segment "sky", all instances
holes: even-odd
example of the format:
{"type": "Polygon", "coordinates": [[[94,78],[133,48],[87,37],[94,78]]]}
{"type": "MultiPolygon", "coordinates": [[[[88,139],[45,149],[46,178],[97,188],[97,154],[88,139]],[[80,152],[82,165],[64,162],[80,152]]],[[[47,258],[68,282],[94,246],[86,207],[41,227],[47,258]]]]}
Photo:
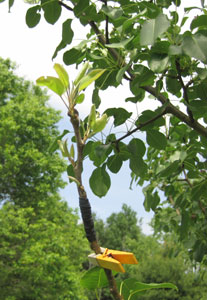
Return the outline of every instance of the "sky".
{"type": "MultiPolygon", "coordinates": [[[[26,11],[30,6],[26,4],[21,0],[16,0],[9,14],[7,1],[0,3],[0,39],[1,43],[0,50],[0,56],[4,58],[9,58],[17,63],[18,67],[17,74],[29,80],[34,81],[39,77],[43,75],[49,75],[54,76],[53,63],[58,63],[63,64],[62,57],[63,52],[58,55],[56,59],[52,62],[51,58],[57,46],[61,40],[62,28],[62,23],[68,18],[74,18],[64,9],[61,17],[55,25],[51,25],[45,22],[44,17],[35,28],[29,29],[25,22],[25,17],[26,11]]],[[[96,197],[90,190],[88,183],[90,175],[95,167],[89,162],[85,162],[84,166],[83,183],[86,189],[88,197],[91,203],[92,209],[99,217],[105,220],[114,212],[119,212],[124,202],[137,212],[138,219],[142,218],[142,229],[144,233],[149,234],[152,232],[148,224],[153,216],[153,212],[147,213],[144,209],[143,204],[144,196],[143,198],[142,188],[134,185],[132,190],[129,189],[130,181],[130,170],[127,162],[117,175],[110,173],[111,179],[111,187],[108,193],[105,197],[101,198],[96,197]]],[[[125,83],[117,89],[111,88],[101,93],[102,103],[100,107],[101,114],[106,108],[111,107],[126,106],[124,99],[131,96],[127,83],[125,83]]],[[[62,119],[58,125],[61,133],[65,129],[69,129],[69,122],[66,109],[58,97],[51,94],[50,105],[61,111],[62,119]]],[[[65,189],[60,191],[62,198],[67,201],[69,206],[73,208],[78,208],[78,197],[76,187],[74,183],[68,184],[65,189]]],[[[87,89],[86,96],[87,100],[79,108],[81,117],[86,116],[90,112],[92,87],[87,89]]],[[[75,34],[74,45],[79,44],[87,29],[82,28],[75,20],[71,23],[75,34]]],[[[137,108],[131,103],[127,102],[127,110],[133,112],[134,116],[142,111],[146,106],[146,101],[143,101],[137,108]]],[[[71,78],[78,71],[72,66],[66,68],[71,78]]],[[[157,105],[155,101],[151,99],[150,109],[156,108],[157,105]]],[[[198,0],[187,1],[189,6],[195,5],[198,0]]],[[[127,129],[122,126],[119,130],[123,133],[127,129]]],[[[66,174],[63,178],[67,181],[66,174]]],[[[139,138],[145,138],[139,134],[139,138]]]]}

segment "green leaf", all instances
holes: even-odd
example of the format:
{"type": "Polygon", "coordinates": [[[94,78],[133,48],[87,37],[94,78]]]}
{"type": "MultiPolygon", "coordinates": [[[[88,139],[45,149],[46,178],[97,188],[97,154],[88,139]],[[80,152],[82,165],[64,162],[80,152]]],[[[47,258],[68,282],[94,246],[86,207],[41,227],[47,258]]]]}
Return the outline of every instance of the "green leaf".
{"type": "Polygon", "coordinates": [[[205,63],[207,63],[207,54],[206,50],[207,46],[207,37],[203,35],[199,34],[195,34],[197,35],[189,36],[185,36],[183,40],[182,47],[183,50],[185,54],[189,55],[189,56],[199,60],[205,63]]]}
{"type": "Polygon", "coordinates": [[[79,60],[79,62],[83,60],[82,59],[85,57],[85,54],[81,52],[83,51],[75,48],[73,48],[65,52],[63,56],[63,60],[66,65],[69,65],[77,63],[79,60]]]}
{"type": "Polygon", "coordinates": [[[165,136],[165,135],[160,132],[156,130],[151,129],[153,130],[148,130],[147,133],[147,143],[152,147],[156,149],[163,150],[165,149],[167,144],[167,140],[165,136]]]}
{"type": "Polygon", "coordinates": [[[61,14],[62,9],[61,5],[60,5],[58,0],[49,1],[47,0],[41,0],[41,6],[44,11],[44,15],[45,19],[48,23],[52,24],[52,25],[56,23],[59,18],[61,14]]]}
{"type": "MultiPolygon", "coordinates": [[[[88,153],[89,155],[90,160],[93,161],[94,165],[97,167],[98,167],[106,160],[107,156],[112,150],[111,146],[110,144],[106,145],[103,145],[100,141],[96,141],[98,142],[94,142],[90,147],[90,143],[88,149],[90,152],[88,153]]],[[[86,153],[85,151],[84,154],[86,153]]]]}
{"type": "Polygon", "coordinates": [[[74,85],[80,84],[79,83],[82,78],[83,78],[87,71],[89,67],[89,62],[85,62],[82,67],[75,80],[74,81],[74,85]]]}
{"type": "Polygon", "coordinates": [[[92,99],[92,103],[95,105],[96,109],[98,108],[101,102],[101,100],[99,96],[99,90],[100,89],[96,88],[93,90],[92,99]]]}
{"type": "MultiPolygon", "coordinates": [[[[144,99],[145,95],[145,91],[142,89],[138,87],[136,89],[136,96],[134,97],[129,97],[125,99],[125,102],[130,102],[135,103],[140,102],[144,99]]],[[[133,86],[134,92],[135,90],[133,86]]]]}
{"type": "Polygon", "coordinates": [[[183,50],[181,44],[180,46],[174,45],[170,45],[169,50],[169,55],[182,55],[183,54],[183,50]]]}
{"type": "Polygon", "coordinates": [[[53,142],[48,149],[48,152],[51,154],[59,148],[58,143],[57,141],[62,139],[66,134],[70,133],[70,131],[68,130],[64,130],[62,134],[56,137],[56,138],[53,142]]]}
{"type": "Polygon", "coordinates": [[[105,112],[109,117],[112,116],[114,117],[114,126],[118,126],[124,123],[128,119],[129,119],[132,114],[133,113],[131,113],[127,111],[123,108],[110,108],[105,111],[105,112]]]}
{"type": "Polygon", "coordinates": [[[88,117],[88,124],[89,128],[93,127],[95,123],[96,119],[96,108],[94,104],[91,106],[91,110],[90,113],[88,117]]]}
{"type": "Polygon", "coordinates": [[[67,147],[67,138],[65,141],[59,140],[57,141],[63,157],[68,157],[69,159],[70,155],[70,154],[67,147]]]}
{"type": "Polygon", "coordinates": [[[99,197],[102,197],[106,195],[110,187],[111,183],[110,178],[104,167],[97,167],[93,172],[89,180],[90,186],[93,193],[99,197]]]}
{"type": "Polygon", "coordinates": [[[72,41],[74,34],[72,28],[71,30],[71,25],[72,19],[67,19],[62,25],[62,41],[67,44],[70,44],[72,41]]]}
{"type": "Polygon", "coordinates": [[[54,92],[60,96],[65,92],[65,88],[62,82],[59,78],[49,76],[47,77],[42,76],[36,80],[36,83],[41,86],[45,86],[47,87],[54,92]]]}
{"type": "Polygon", "coordinates": [[[83,94],[81,94],[77,96],[75,100],[76,105],[77,104],[80,104],[84,101],[85,95],[83,94]]]}
{"type": "Polygon", "coordinates": [[[119,83],[120,84],[123,77],[126,71],[129,67],[127,64],[125,67],[121,68],[118,72],[116,76],[116,80],[118,84],[119,83]]]}
{"type": "Polygon", "coordinates": [[[69,182],[71,183],[74,181],[70,179],[70,178],[75,177],[74,169],[72,165],[70,164],[67,168],[67,172],[68,178],[69,176],[69,182]]]}
{"type": "MultiPolygon", "coordinates": [[[[142,1],[137,3],[139,4],[137,5],[140,5],[141,10],[145,11],[147,8],[147,17],[151,19],[153,19],[157,17],[160,13],[161,11],[159,7],[155,4],[150,2],[142,1]]],[[[162,2],[164,1],[162,0],[161,0],[162,2]]]]}
{"type": "Polygon", "coordinates": [[[130,153],[134,156],[138,156],[143,157],[145,153],[146,149],[146,148],[143,141],[139,139],[135,138],[133,138],[128,145],[128,149],[130,153]]]}
{"type": "Polygon", "coordinates": [[[176,77],[177,75],[175,71],[173,70],[169,70],[168,75],[170,76],[166,78],[166,82],[167,90],[171,93],[175,95],[176,95],[180,92],[181,88],[181,85],[178,79],[172,77],[176,77]]]}
{"type": "Polygon", "coordinates": [[[83,152],[83,156],[84,158],[91,153],[92,153],[93,149],[93,146],[95,142],[91,141],[87,141],[89,142],[85,144],[83,152]]]}
{"type": "Polygon", "coordinates": [[[34,27],[39,23],[41,16],[41,14],[37,12],[41,10],[41,6],[39,5],[36,6],[32,7],[27,10],[26,17],[26,23],[29,28],[33,28],[34,27]]]}
{"type": "Polygon", "coordinates": [[[160,177],[168,177],[173,175],[173,173],[175,173],[178,169],[180,165],[180,162],[177,160],[169,164],[168,162],[165,166],[163,166],[157,170],[156,174],[160,177]]]}
{"type": "Polygon", "coordinates": [[[104,129],[107,124],[108,119],[106,114],[104,113],[101,117],[96,119],[93,125],[91,125],[92,135],[94,135],[96,133],[100,132],[104,129]]]}
{"type": "Polygon", "coordinates": [[[88,8],[89,4],[89,0],[84,0],[84,1],[82,0],[80,0],[75,2],[78,2],[75,6],[73,10],[75,15],[77,16],[75,17],[78,17],[88,8]]]}
{"type": "Polygon", "coordinates": [[[147,166],[145,162],[144,161],[141,156],[135,155],[134,155],[130,157],[130,162],[129,166],[133,173],[134,173],[139,177],[143,177],[147,171],[147,166]]]}
{"type": "Polygon", "coordinates": [[[169,63],[169,56],[165,55],[153,54],[150,57],[150,58],[148,62],[150,69],[154,72],[160,73],[164,71],[167,67],[169,63]]]}
{"type": "Polygon", "coordinates": [[[201,198],[199,197],[204,197],[204,198],[206,197],[207,189],[207,180],[204,180],[200,182],[193,187],[192,190],[191,194],[192,200],[197,201],[201,198]]]}
{"type": "Polygon", "coordinates": [[[167,31],[167,30],[170,25],[170,23],[166,16],[162,14],[161,14],[154,19],[145,21],[140,32],[140,44],[143,45],[153,45],[158,37],[160,37],[163,33],[167,31]]]}
{"type": "Polygon", "coordinates": [[[105,287],[109,286],[107,285],[109,284],[103,268],[95,267],[86,271],[82,277],[80,281],[80,285],[84,288],[86,288],[90,290],[93,290],[105,287]]]}
{"type": "Polygon", "coordinates": [[[105,44],[106,47],[111,48],[124,49],[129,42],[133,40],[132,39],[135,37],[133,35],[131,38],[125,39],[120,42],[117,43],[105,44]]]}
{"type": "Polygon", "coordinates": [[[149,212],[151,208],[154,212],[155,211],[160,202],[160,198],[157,191],[156,190],[153,194],[152,191],[152,189],[147,187],[145,188],[143,188],[143,192],[145,196],[144,205],[146,211],[149,212]]]}
{"type": "Polygon", "coordinates": [[[93,70],[83,77],[80,81],[79,91],[80,91],[86,88],[87,87],[93,82],[101,76],[106,70],[104,69],[95,69],[93,70]]]}
{"type": "Polygon", "coordinates": [[[66,89],[68,88],[69,84],[69,77],[67,72],[62,65],[61,65],[57,63],[55,65],[54,63],[54,68],[56,72],[59,77],[59,78],[66,89]]]}
{"type": "Polygon", "coordinates": [[[191,29],[192,30],[198,27],[205,26],[203,27],[207,27],[207,15],[200,15],[202,16],[198,16],[195,18],[193,20],[190,27],[191,29]]]}
{"type": "Polygon", "coordinates": [[[10,10],[14,3],[14,0],[9,0],[9,13],[10,11],[10,10]]]}
{"type": "MultiPolygon", "coordinates": [[[[138,119],[135,123],[136,126],[140,126],[138,125],[143,124],[150,120],[151,120],[156,117],[159,113],[160,112],[148,110],[145,110],[138,119]]],[[[154,127],[160,127],[165,125],[165,119],[162,117],[160,117],[160,118],[153,122],[147,125],[140,129],[144,131],[152,129],[154,127]]]]}
{"type": "Polygon", "coordinates": [[[67,44],[63,41],[61,41],[57,47],[52,57],[52,60],[56,57],[59,51],[65,48],[67,44]]]}
{"type": "Polygon", "coordinates": [[[166,54],[164,55],[168,54],[169,49],[170,45],[171,44],[167,41],[157,41],[151,48],[152,53],[157,54],[163,55],[166,54]]]}
{"type": "Polygon", "coordinates": [[[142,86],[149,85],[153,85],[155,77],[154,73],[146,67],[142,65],[135,65],[134,68],[135,79],[134,80],[130,82],[130,89],[135,96],[140,93],[139,88],[142,86]]]}
{"type": "Polygon", "coordinates": [[[109,18],[114,19],[116,19],[122,16],[123,12],[122,8],[120,7],[116,8],[118,7],[114,7],[108,6],[103,5],[101,11],[103,11],[105,15],[106,14],[109,18]]]}
{"type": "Polygon", "coordinates": [[[74,159],[75,155],[75,151],[73,143],[70,148],[70,157],[74,159]]]}
{"type": "Polygon", "coordinates": [[[118,153],[117,155],[113,155],[108,158],[107,162],[107,166],[109,170],[113,173],[118,173],[122,166],[122,162],[123,163],[121,158],[120,157],[118,153]]]}
{"type": "Polygon", "coordinates": [[[98,158],[102,158],[106,153],[110,153],[112,151],[111,144],[102,144],[98,145],[95,149],[95,153],[98,158]]]}
{"type": "Polygon", "coordinates": [[[131,300],[137,299],[138,298],[133,298],[133,296],[137,297],[138,296],[137,294],[141,293],[148,290],[162,288],[168,288],[178,290],[176,286],[174,284],[168,283],[159,283],[161,284],[153,283],[149,283],[149,284],[138,282],[136,279],[130,278],[123,281],[120,287],[120,292],[122,296],[123,294],[124,299],[131,300]]]}

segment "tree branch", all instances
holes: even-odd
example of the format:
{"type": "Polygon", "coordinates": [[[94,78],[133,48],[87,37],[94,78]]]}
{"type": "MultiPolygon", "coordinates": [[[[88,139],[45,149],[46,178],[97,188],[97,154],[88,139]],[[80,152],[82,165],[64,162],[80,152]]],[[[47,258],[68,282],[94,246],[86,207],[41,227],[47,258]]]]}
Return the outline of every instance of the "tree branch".
{"type": "Polygon", "coordinates": [[[175,116],[180,120],[188,125],[196,131],[201,135],[205,137],[207,137],[207,129],[198,122],[195,119],[193,123],[192,124],[190,117],[185,114],[176,107],[170,103],[169,99],[168,99],[163,95],[161,93],[157,93],[157,91],[154,87],[150,86],[144,86],[140,88],[142,88],[149,93],[157,98],[162,104],[167,104],[168,102],[167,108],[166,106],[167,113],[170,113],[175,116]]]}
{"type": "MultiPolygon", "coordinates": [[[[82,184],[82,180],[83,158],[83,150],[85,145],[83,140],[81,137],[79,124],[80,124],[78,112],[74,109],[68,113],[72,125],[75,133],[76,140],[78,153],[77,155],[77,159],[74,170],[76,179],[80,182],[80,186],[77,186],[79,197],[79,204],[83,222],[85,231],[86,232],[86,236],[90,244],[91,249],[97,254],[101,254],[101,249],[97,240],[96,237],[93,219],[91,211],[90,201],[87,199],[87,195],[84,188],[82,184]]],[[[112,274],[112,270],[104,269],[106,275],[109,283],[110,291],[113,296],[116,300],[124,300],[122,296],[120,295],[117,287],[116,282],[112,274]]]]}
{"type": "Polygon", "coordinates": [[[131,135],[142,128],[152,123],[167,113],[165,109],[163,109],[165,110],[153,118],[149,120],[144,123],[138,125],[137,127],[130,131],[125,134],[125,135],[114,141],[111,142],[117,144],[120,142],[120,141],[131,135]]]}
{"type": "Polygon", "coordinates": [[[59,0],[59,4],[68,10],[73,12],[73,8],[71,8],[68,4],[67,6],[64,2],[60,1],[59,0]]]}

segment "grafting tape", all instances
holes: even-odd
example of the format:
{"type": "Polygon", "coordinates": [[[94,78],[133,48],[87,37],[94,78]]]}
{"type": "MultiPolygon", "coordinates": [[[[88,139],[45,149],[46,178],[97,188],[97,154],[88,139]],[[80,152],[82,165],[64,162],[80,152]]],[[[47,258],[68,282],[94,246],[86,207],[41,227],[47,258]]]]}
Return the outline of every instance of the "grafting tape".
{"type": "Polygon", "coordinates": [[[92,216],[90,203],[88,199],[86,198],[79,198],[79,204],[82,217],[83,223],[84,223],[84,227],[86,234],[86,236],[90,243],[96,240],[96,236],[95,231],[94,224],[92,216]]]}

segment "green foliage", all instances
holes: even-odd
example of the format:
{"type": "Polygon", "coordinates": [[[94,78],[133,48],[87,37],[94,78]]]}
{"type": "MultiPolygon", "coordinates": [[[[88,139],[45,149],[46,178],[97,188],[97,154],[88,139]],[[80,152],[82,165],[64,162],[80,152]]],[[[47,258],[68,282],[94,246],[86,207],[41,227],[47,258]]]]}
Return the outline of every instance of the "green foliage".
{"type": "MultiPolygon", "coordinates": [[[[1,100],[0,137],[1,141],[0,150],[0,174],[1,178],[0,189],[1,206],[0,211],[0,267],[1,271],[0,278],[1,299],[13,300],[34,299],[87,299],[80,288],[79,283],[82,267],[82,263],[88,250],[82,227],[78,223],[78,215],[67,207],[66,203],[59,201],[58,189],[64,186],[61,174],[65,168],[65,164],[57,154],[48,152],[49,146],[55,150],[53,141],[65,135],[68,131],[57,137],[58,133],[56,123],[60,118],[59,113],[47,105],[48,97],[36,86],[14,75],[15,66],[8,60],[0,59],[1,86],[0,90],[1,100]]],[[[60,68],[58,71],[64,80],[66,77],[60,68]]]]}
{"type": "Polygon", "coordinates": [[[121,212],[111,214],[111,216],[107,218],[105,225],[102,220],[95,218],[95,224],[98,237],[101,246],[103,247],[120,250],[128,250],[128,240],[129,238],[136,241],[139,237],[141,233],[139,226],[137,226],[137,221],[136,212],[129,207],[125,204],[123,204],[121,212]]]}
{"type": "Polygon", "coordinates": [[[108,285],[108,281],[103,268],[95,267],[92,268],[85,272],[80,281],[80,284],[81,286],[90,290],[94,290],[109,286],[108,285]]]}
{"type": "Polygon", "coordinates": [[[1,163],[0,170],[0,175],[1,179],[0,186],[0,200],[4,202],[7,201],[24,206],[38,205],[38,201],[49,201],[48,191],[50,191],[51,195],[57,193],[58,188],[65,186],[61,178],[65,164],[56,153],[48,153],[48,149],[52,142],[58,133],[56,123],[60,118],[59,113],[47,106],[48,97],[39,88],[20,78],[14,75],[12,63],[9,60],[5,61],[0,59],[1,81],[1,103],[0,134],[1,143],[0,148],[0,159],[1,163]]]}
{"type": "MultiPolygon", "coordinates": [[[[67,49],[63,53],[63,60],[67,65],[74,64],[78,65],[86,60],[90,62],[92,70],[104,70],[103,74],[96,80],[93,95],[93,102],[97,109],[101,102],[98,91],[107,89],[112,86],[117,88],[125,80],[129,81],[129,90],[132,94],[127,97],[126,102],[130,101],[136,112],[140,101],[145,101],[146,107],[143,113],[135,116],[122,108],[122,104],[115,108],[106,109],[106,113],[114,118],[113,129],[109,136],[102,139],[101,144],[92,140],[87,147],[94,150],[98,146],[105,146],[110,144],[110,151],[96,151],[88,156],[97,168],[94,172],[97,172],[98,190],[95,185],[95,175],[90,179],[92,190],[100,197],[106,194],[110,186],[110,182],[108,170],[117,174],[124,162],[128,160],[133,182],[144,186],[144,193],[145,197],[144,206],[147,211],[153,210],[155,214],[155,232],[174,232],[178,241],[182,242],[189,251],[191,258],[199,262],[205,259],[207,253],[206,232],[207,234],[206,217],[207,206],[206,199],[206,152],[207,146],[206,139],[207,135],[206,90],[207,76],[206,65],[207,61],[206,52],[207,37],[205,1],[198,1],[197,6],[189,7],[183,5],[190,5],[179,0],[152,1],[114,0],[107,4],[93,1],[81,1],[71,0],[60,3],[57,1],[41,2],[28,12],[26,20],[28,26],[33,27],[39,22],[39,13],[43,12],[46,21],[53,24],[57,21],[62,9],[67,8],[84,27],[88,29],[87,36],[80,44],[67,49]],[[135,152],[131,151],[131,140],[139,138],[136,134],[138,130],[142,131],[146,150],[144,156],[140,155],[142,149],[135,152]],[[127,123],[125,134],[118,138],[115,127],[127,123]],[[152,101],[163,109],[156,111],[156,116],[148,112],[151,106],[152,101]],[[103,190],[100,184],[102,177],[104,181],[103,190]],[[181,5],[184,10],[184,17],[180,11],[181,5]],[[198,16],[190,14],[194,11],[198,12],[198,16]]],[[[54,56],[74,40],[70,21],[68,21],[68,32],[63,28],[64,38],[56,49],[54,56]]],[[[87,125],[87,117],[82,123],[82,136],[93,137],[93,133],[87,125]]],[[[84,100],[82,95],[78,101],[84,100]]],[[[75,98],[79,92],[77,88],[75,98]]],[[[86,87],[85,82],[82,88],[86,87]]]]}
{"type": "MultiPolygon", "coordinates": [[[[117,277],[118,284],[127,285],[123,291],[128,298],[130,290],[136,292],[136,285],[140,286],[139,282],[149,284],[149,289],[151,283],[158,284],[169,282],[173,283],[179,290],[167,289],[155,289],[143,292],[139,297],[135,292],[135,299],[153,300],[156,299],[177,299],[182,300],[201,299],[205,299],[207,290],[206,289],[207,276],[206,267],[201,264],[192,264],[188,257],[188,253],[179,242],[175,242],[176,237],[169,234],[163,236],[158,239],[152,236],[146,236],[141,232],[140,223],[137,219],[135,211],[124,205],[121,212],[114,213],[104,222],[100,219],[95,218],[96,230],[102,246],[114,248],[122,250],[126,250],[134,253],[138,260],[138,265],[134,266],[124,265],[126,273],[117,277]],[[126,288],[131,286],[131,289],[126,288]]],[[[102,299],[108,299],[106,293],[102,292],[102,299]]]]}
{"type": "Polygon", "coordinates": [[[78,217],[72,211],[68,209],[66,203],[59,202],[55,199],[50,199],[50,203],[38,201],[38,212],[33,207],[22,208],[18,206],[7,203],[0,210],[0,225],[2,229],[0,235],[0,260],[1,272],[0,276],[1,296],[2,299],[10,299],[11,296],[13,300],[33,299],[68,299],[86,299],[82,291],[79,286],[81,263],[83,261],[87,247],[87,243],[83,236],[83,232],[80,226],[77,225],[78,217]]]}
{"type": "Polygon", "coordinates": [[[153,283],[147,284],[138,282],[134,279],[130,278],[122,282],[121,286],[120,287],[120,294],[123,295],[124,299],[130,300],[137,299],[137,296],[142,295],[143,295],[143,293],[149,290],[154,289],[166,288],[173,289],[177,290],[176,286],[172,284],[168,283],[155,284],[153,283]]]}

